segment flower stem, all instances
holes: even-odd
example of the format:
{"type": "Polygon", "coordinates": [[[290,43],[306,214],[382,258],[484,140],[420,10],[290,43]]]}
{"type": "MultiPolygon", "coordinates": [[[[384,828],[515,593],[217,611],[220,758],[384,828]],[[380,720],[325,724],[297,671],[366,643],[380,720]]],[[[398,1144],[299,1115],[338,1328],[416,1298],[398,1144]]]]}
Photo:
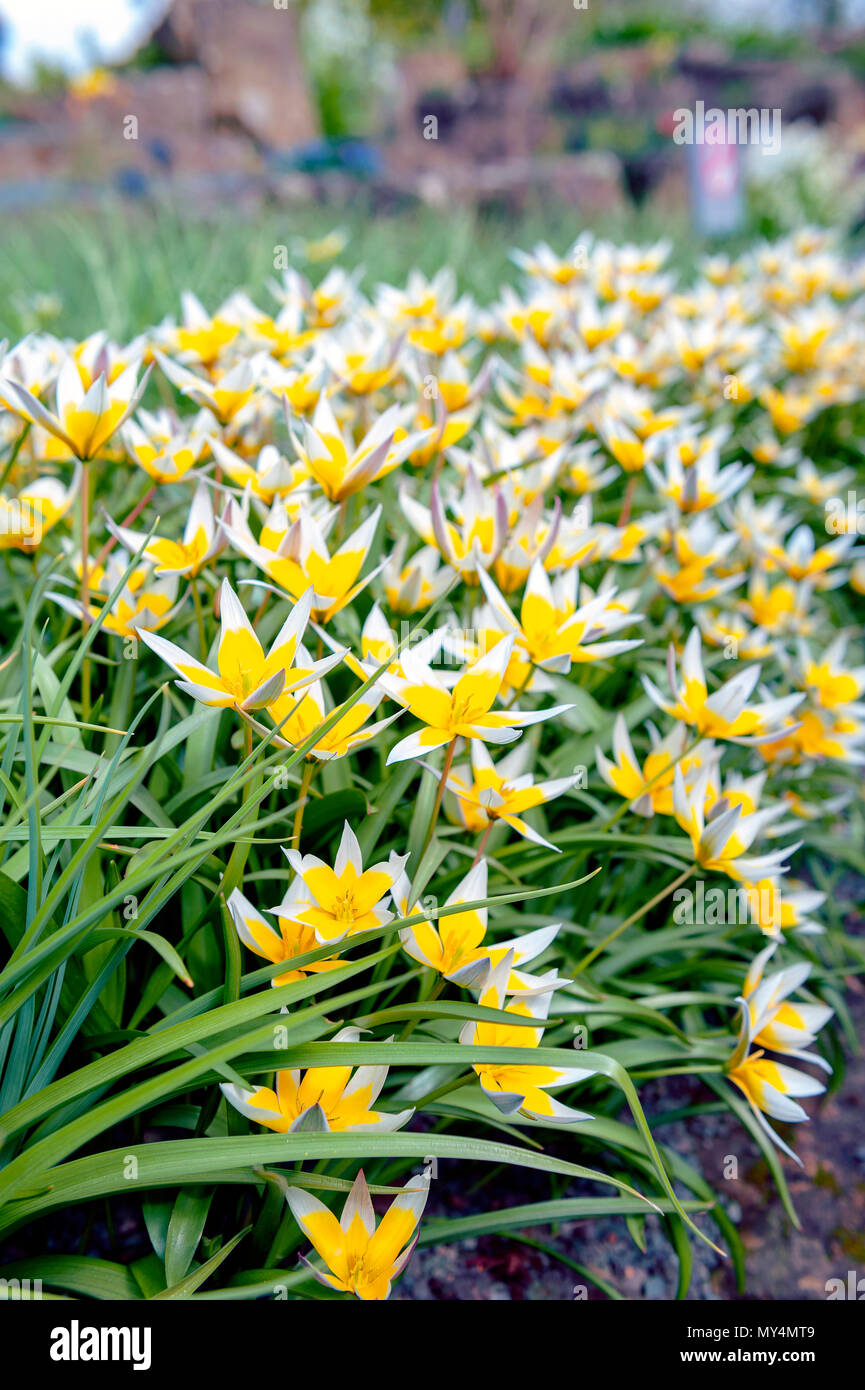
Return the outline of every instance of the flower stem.
{"type": "Polygon", "coordinates": [[[260,604],[255,613],[252,622],[253,627],[256,628],[266,609],[270,598],[270,590],[266,590],[260,604]]]}
{"type": "MultiPolygon", "coordinates": [[[[220,881],[219,891],[227,900],[232,890],[240,884],[251,847],[249,840],[244,837],[235,841],[225,870],[220,881]]],[[[240,802],[242,808],[255,793],[261,782],[261,773],[257,769],[251,777],[247,778],[242,786],[240,802]]],[[[245,730],[245,757],[251,758],[253,747],[253,728],[247,723],[245,730]]]]}
{"type": "Polygon", "coordinates": [[[585,956],[581,962],[569,972],[572,977],[580,974],[616,939],[630,926],[673,892],[695,872],[697,866],[691,865],[651,899],[628,917],[585,956]]]}
{"type": "MultiPolygon", "coordinates": [[[[121,527],[127,527],[131,526],[156,493],[156,484],[154,483],[135,506],[120,523],[121,527]]],[[[117,543],[116,538],[110,534],[95,558],[94,567],[99,568],[117,543]]]]}
{"type": "MultiPolygon", "coordinates": [[[[444,976],[440,975],[434,981],[428,993],[422,995],[418,1003],[429,1003],[435,1001],[443,991],[446,982],[444,976]]],[[[398,1040],[403,1041],[410,1037],[420,1021],[418,1017],[408,1020],[398,1040]]]]}
{"type": "Polygon", "coordinates": [[[31,429],[31,424],[28,422],[24,427],[14,444],[0,474],[0,488],[3,487],[12,469],[16,462],[22,447],[31,429]]]}
{"type": "Polygon", "coordinates": [[[480,839],[474,858],[470,867],[473,868],[478,864],[483,854],[494,823],[492,819],[490,819],[480,839]]]}
{"type": "Polygon", "coordinates": [[[199,644],[199,655],[202,662],[206,662],[208,649],[206,643],[205,629],[202,605],[195,577],[190,577],[190,587],[196,616],[199,644]]]}
{"type": "Polygon", "coordinates": [[[418,863],[421,862],[434,834],[442,802],[446,784],[453,760],[457,740],[455,735],[447,747],[444,763],[437,790],[429,824],[421,850],[418,863]]]}
{"type": "Polygon", "coordinates": [[[425,1105],[434,1101],[449,1093],[466,1085],[471,1079],[471,1073],[462,1072],[459,1076],[431,1091],[415,1102],[415,1110],[420,1111],[425,1105]]]}
{"type": "MultiPolygon", "coordinates": [[[[89,559],[89,513],[90,505],[89,466],[87,462],[82,462],[82,471],[79,492],[79,519],[81,567],[80,600],[82,611],[82,631],[85,636],[90,623],[89,612],[90,600],[89,581],[90,570],[89,559]]],[[[89,721],[91,704],[91,676],[89,655],[84,655],[81,666],[81,717],[84,722],[89,721]]]]}
{"type": "Polygon", "coordinates": [[[299,848],[299,843],[305,808],[308,798],[308,793],[316,768],[316,761],[308,757],[305,762],[300,785],[298,802],[296,810],[291,838],[291,843],[295,849],[299,848]]]}
{"type": "Polygon", "coordinates": [[[627,525],[629,520],[637,478],[636,473],[632,473],[629,478],[625,492],[622,509],[617,522],[617,528],[621,528],[627,525]]]}
{"type": "Polygon", "coordinates": [[[631,1072],[632,1079],[637,1078],[641,1081],[677,1075],[687,1075],[691,1076],[724,1074],[724,1067],[719,1063],[717,1064],[691,1064],[684,1066],[635,1071],[631,1072]]]}

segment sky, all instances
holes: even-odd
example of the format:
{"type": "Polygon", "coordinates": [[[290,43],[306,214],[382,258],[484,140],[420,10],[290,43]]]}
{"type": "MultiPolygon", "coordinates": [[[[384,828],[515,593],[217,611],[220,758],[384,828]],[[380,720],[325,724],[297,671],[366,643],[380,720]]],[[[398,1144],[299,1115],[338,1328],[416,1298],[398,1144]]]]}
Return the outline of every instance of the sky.
{"type": "Polygon", "coordinates": [[[152,23],[168,6],[171,0],[0,0],[0,15],[5,31],[5,42],[0,61],[4,78],[25,85],[31,73],[34,60],[42,59],[71,73],[84,72],[100,60],[117,61],[129,56],[152,23]]]}

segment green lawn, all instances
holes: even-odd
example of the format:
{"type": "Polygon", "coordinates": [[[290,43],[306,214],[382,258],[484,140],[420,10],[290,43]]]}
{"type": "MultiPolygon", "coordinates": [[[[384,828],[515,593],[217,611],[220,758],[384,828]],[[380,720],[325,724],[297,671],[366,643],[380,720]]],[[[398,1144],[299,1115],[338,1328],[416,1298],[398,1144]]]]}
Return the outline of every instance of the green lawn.
{"type": "MultiPolygon", "coordinates": [[[[539,206],[517,218],[479,218],[466,209],[375,215],[340,205],[268,208],[252,216],[239,215],[233,205],[209,221],[171,206],[127,205],[108,200],[96,210],[75,208],[31,213],[0,224],[0,335],[13,341],[36,327],[80,337],[103,327],[120,340],[176,309],[180,290],[191,288],[208,306],[218,302],[231,291],[242,287],[268,305],[265,283],[273,273],[274,247],[291,244],[295,238],[319,238],[338,225],[349,231],[349,243],[337,260],[345,267],[364,265],[367,292],[382,278],[398,284],[414,265],[430,273],[447,263],[455,268],[461,286],[485,302],[495,297],[504,278],[515,278],[508,269],[508,253],[514,245],[529,246],[542,238],[564,250],[584,228],[586,222],[563,204],[539,206]],[[34,296],[57,295],[59,314],[42,320],[34,310],[34,296]]],[[[653,240],[669,231],[656,212],[635,214],[607,219],[592,230],[615,240],[653,240]]],[[[689,263],[700,250],[678,225],[676,243],[689,263]]],[[[319,279],[329,263],[310,266],[312,278],[319,279]]]]}

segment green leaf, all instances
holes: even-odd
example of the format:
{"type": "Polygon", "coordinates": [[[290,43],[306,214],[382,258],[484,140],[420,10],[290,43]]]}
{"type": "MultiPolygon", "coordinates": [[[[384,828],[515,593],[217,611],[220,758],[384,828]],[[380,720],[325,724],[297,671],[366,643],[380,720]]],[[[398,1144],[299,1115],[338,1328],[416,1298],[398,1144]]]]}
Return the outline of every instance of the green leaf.
{"type": "Polygon", "coordinates": [[[46,1286],[66,1290],[81,1297],[112,1301],[136,1299],[141,1297],[139,1286],[128,1268],[120,1264],[92,1257],[41,1253],[37,1256],[0,1265],[0,1276],[5,1279],[20,1278],[38,1278],[46,1286]]]}
{"type": "MultiPolygon", "coordinates": [[[[517,1206],[461,1218],[450,1217],[445,1221],[428,1221],[422,1225],[418,1243],[425,1246],[474,1238],[487,1234],[554,1223],[607,1216],[626,1216],[644,1212],[645,1208],[630,1197],[615,1198],[582,1198],[562,1199],[517,1206]]],[[[675,1209],[670,1199],[659,1199],[658,1208],[660,1213],[670,1213],[675,1209]]],[[[701,1212],[707,1209],[706,1203],[684,1202],[685,1209],[690,1212],[701,1212]]]]}
{"type": "Polygon", "coordinates": [[[225,1246],[196,1269],[172,1286],[154,1295],[154,1300],[174,1300],[187,1298],[199,1288],[224,1262],[253,1227],[248,1226],[228,1241],[225,1246]]]}
{"type": "Polygon", "coordinates": [[[165,1242],[164,1259],[166,1282],[169,1286],[179,1284],[187,1273],[202,1235],[213,1195],[213,1190],[191,1188],[181,1191],[177,1198],[172,1211],[165,1242]]]}
{"type": "MultiPolygon", "coordinates": [[[[582,1166],[545,1154],[492,1141],[451,1134],[407,1133],[403,1131],[390,1134],[360,1133],[315,1133],[196,1139],[136,1144],[65,1163],[52,1170],[50,1190],[9,1202],[0,1209],[0,1230],[12,1229],[53,1208],[129,1190],[128,1159],[137,1159],[137,1187],[144,1190],[190,1183],[257,1183],[261,1179],[251,1170],[256,1165],[340,1158],[361,1160],[435,1157],[495,1164],[509,1163],[521,1168],[607,1183],[622,1190],[620,1182],[582,1166]]],[[[654,1201],[628,1190],[642,1208],[656,1206],[654,1201]]]]}

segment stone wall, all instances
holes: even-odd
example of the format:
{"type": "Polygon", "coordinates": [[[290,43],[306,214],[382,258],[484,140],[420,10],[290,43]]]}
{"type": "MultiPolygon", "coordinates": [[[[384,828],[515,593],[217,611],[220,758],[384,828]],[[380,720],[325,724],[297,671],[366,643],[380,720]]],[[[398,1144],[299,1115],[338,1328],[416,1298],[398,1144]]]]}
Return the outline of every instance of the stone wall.
{"type": "MultiPolygon", "coordinates": [[[[701,41],[679,55],[656,43],[591,49],[567,64],[558,61],[555,45],[527,46],[516,75],[469,73],[456,50],[442,38],[401,58],[389,108],[374,139],[382,154],[382,171],[370,177],[384,199],[419,198],[445,207],[450,199],[516,205],[539,190],[589,208],[609,210],[635,189],[681,201],[685,194],[670,134],[673,109],[745,90],[750,104],[781,108],[785,122],[795,116],[832,121],[842,136],[865,127],[865,87],[829,53],[806,63],[732,61],[720,44],[701,41]]],[[[317,120],[301,60],[296,12],[251,0],[177,0],[153,36],[169,61],[154,70],[116,72],[104,92],[48,98],[20,93],[11,96],[0,131],[0,201],[9,202],[9,188],[22,189],[22,199],[63,192],[63,182],[91,187],[105,182],[135,194],[174,181],[197,196],[223,196],[226,188],[243,185],[252,197],[342,197],[350,176],[293,174],[288,154],[318,137],[317,120]]]]}

